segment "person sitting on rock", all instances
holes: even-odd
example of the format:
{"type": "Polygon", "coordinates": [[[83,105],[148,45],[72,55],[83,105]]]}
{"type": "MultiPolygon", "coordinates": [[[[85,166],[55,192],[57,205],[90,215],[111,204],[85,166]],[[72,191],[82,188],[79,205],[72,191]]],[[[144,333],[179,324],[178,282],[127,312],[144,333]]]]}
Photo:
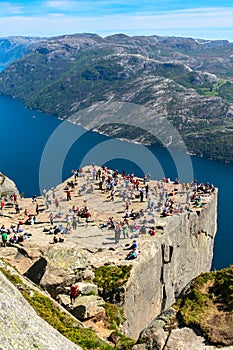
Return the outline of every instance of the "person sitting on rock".
{"type": "Polygon", "coordinates": [[[70,301],[72,305],[74,304],[76,299],[80,293],[80,291],[78,285],[74,284],[72,284],[70,288],[70,301]]]}
{"type": "Polygon", "coordinates": [[[127,250],[131,250],[138,249],[138,244],[136,240],[133,240],[132,245],[128,248],[124,248],[127,250]]]}
{"type": "Polygon", "coordinates": [[[149,231],[149,235],[154,236],[156,235],[156,231],[154,227],[152,227],[149,231]]]}
{"type": "Polygon", "coordinates": [[[139,233],[142,234],[146,234],[147,230],[145,224],[143,224],[140,228],[139,233]]]}
{"type": "Polygon", "coordinates": [[[138,248],[134,248],[133,250],[128,253],[125,259],[126,260],[132,260],[137,258],[137,252],[138,254],[137,249],[138,248]]]}

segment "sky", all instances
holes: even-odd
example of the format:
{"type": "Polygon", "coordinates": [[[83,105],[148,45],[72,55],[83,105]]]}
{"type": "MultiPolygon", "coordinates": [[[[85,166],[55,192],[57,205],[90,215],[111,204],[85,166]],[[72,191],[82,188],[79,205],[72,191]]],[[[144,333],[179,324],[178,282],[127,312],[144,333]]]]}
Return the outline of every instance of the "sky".
{"type": "Polygon", "coordinates": [[[146,35],[175,36],[208,39],[225,39],[233,42],[233,4],[232,0],[195,0],[190,1],[178,0],[66,0],[24,0],[20,1],[0,1],[0,37],[15,36],[34,36],[47,37],[67,34],[82,33],[95,33],[104,37],[116,33],[123,33],[129,35],[146,35]]]}

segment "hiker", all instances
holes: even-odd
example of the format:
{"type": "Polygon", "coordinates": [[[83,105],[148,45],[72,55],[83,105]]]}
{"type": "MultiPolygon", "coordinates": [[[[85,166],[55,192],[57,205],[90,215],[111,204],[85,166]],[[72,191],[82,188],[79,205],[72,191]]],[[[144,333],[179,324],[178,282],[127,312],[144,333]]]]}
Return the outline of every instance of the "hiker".
{"type": "Polygon", "coordinates": [[[55,217],[53,213],[51,212],[49,216],[50,222],[52,226],[54,223],[54,217],[55,217]]]}
{"type": "Polygon", "coordinates": [[[67,197],[67,201],[71,200],[71,192],[68,188],[66,191],[67,197]]]}
{"type": "Polygon", "coordinates": [[[129,226],[128,226],[127,222],[125,222],[122,227],[123,229],[123,235],[124,239],[129,238],[129,233],[128,235],[129,230],[129,226]]]}
{"type": "Polygon", "coordinates": [[[36,208],[35,211],[36,209],[36,214],[39,215],[39,204],[37,202],[36,207],[36,208]]]}
{"type": "Polygon", "coordinates": [[[16,214],[19,214],[20,212],[19,204],[17,203],[16,202],[15,207],[16,214]]]}
{"type": "Polygon", "coordinates": [[[7,239],[8,237],[7,232],[3,232],[2,235],[2,246],[5,247],[6,247],[7,239]]]}
{"type": "Polygon", "coordinates": [[[140,229],[139,232],[141,234],[146,234],[146,228],[145,224],[143,224],[140,229]]]}
{"type": "Polygon", "coordinates": [[[70,288],[70,301],[72,305],[73,305],[73,304],[80,293],[79,287],[75,284],[72,284],[70,288]]]}
{"type": "Polygon", "coordinates": [[[15,205],[17,202],[17,197],[16,193],[13,194],[13,199],[15,205]]]}
{"type": "Polygon", "coordinates": [[[86,227],[88,227],[88,223],[90,222],[91,214],[89,210],[85,212],[87,213],[85,215],[86,219],[86,227]]]}
{"type": "Polygon", "coordinates": [[[57,208],[61,207],[60,206],[59,201],[56,197],[55,202],[56,209],[57,208]]]}
{"type": "Polygon", "coordinates": [[[76,230],[77,228],[77,223],[78,219],[77,214],[73,214],[72,222],[72,226],[73,230],[76,230]]]}

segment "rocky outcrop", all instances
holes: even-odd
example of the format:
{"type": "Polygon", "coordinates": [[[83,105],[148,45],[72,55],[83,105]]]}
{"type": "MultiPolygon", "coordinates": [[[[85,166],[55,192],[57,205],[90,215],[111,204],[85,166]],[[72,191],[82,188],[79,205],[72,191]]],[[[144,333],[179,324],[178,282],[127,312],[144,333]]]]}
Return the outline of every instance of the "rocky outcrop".
{"type": "MultiPolygon", "coordinates": [[[[87,296],[77,298],[77,303],[80,299],[80,305],[75,304],[73,310],[78,312],[74,315],[83,320],[94,318],[100,314],[104,318],[103,305],[99,305],[99,295],[107,302],[113,303],[124,309],[125,321],[122,328],[127,336],[137,339],[141,331],[146,327],[164,310],[170,307],[187,283],[202,272],[209,271],[211,267],[217,215],[217,189],[209,194],[203,194],[201,207],[192,202],[191,211],[187,211],[186,197],[187,193],[183,191],[181,185],[176,185],[172,182],[166,183],[168,193],[174,191],[173,197],[176,203],[180,205],[180,210],[171,216],[161,217],[160,208],[156,207],[153,213],[147,210],[147,202],[141,202],[137,199],[133,200],[131,205],[134,210],[142,209],[142,216],[130,222],[130,235],[137,235],[140,253],[137,259],[133,261],[125,260],[132,238],[121,239],[119,243],[115,242],[114,231],[98,225],[108,220],[110,213],[114,213],[114,219],[121,221],[125,205],[123,200],[110,201],[106,200],[108,193],[102,193],[95,187],[94,192],[85,194],[85,203],[90,203],[93,221],[88,228],[82,218],[76,231],[64,234],[64,243],[52,244],[54,236],[44,232],[43,228],[48,226],[48,213],[40,213],[41,224],[31,226],[32,234],[31,238],[22,243],[2,249],[1,253],[10,263],[14,258],[9,259],[8,254],[14,249],[18,249],[14,259],[16,268],[22,254],[25,260],[29,260],[31,265],[23,263],[26,267],[22,272],[35,283],[39,284],[54,298],[61,294],[60,303],[69,309],[69,288],[72,283],[78,283],[82,294],[87,296]],[[133,231],[133,227],[137,226],[141,227],[145,220],[147,231],[151,225],[156,227],[156,236],[151,236],[133,231]],[[153,217],[153,223],[149,220],[153,217]]],[[[90,177],[91,172],[83,168],[84,176],[79,179],[79,186],[85,183],[87,175],[90,185],[91,181],[90,177]]],[[[56,186],[56,194],[60,200],[64,197],[64,184],[56,186]]],[[[149,180],[150,188],[152,192],[155,186],[162,186],[163,181],[149,180]]],[[[78,199],[74,196],[72,204],[64,200],[64,205],[72,206],[78,199]]],[[[56,224],[61,223],[58,218],[56,224]]]]}
{"type": "Polygon", "coordinates": [[[124,325],[128,335],[136,339],[139,334],[153,319],[153,315],[158,315],[174,303],[175,299],[190,280],[202,273],[210,270],[212,262],[214,239],[216,233],[217,211],[217,191],[212,197],[207,206],[200,211],[195,211],[188,213],[181,214],[168,218],[166,225],[164,227],[164,232],[159,239],[153,241],[149,240],[143,244],[142,253],[138,261],[134,265],[129,279],[126,285],[124,301],[122,305],[125,312],[126,320],[124,325]]]}
{"type": "MultiPolygon", "coordinates": [[[[174,303],[175,299],[190,280],[202,273],[210,270],[212,261],[214,240],[216,232],[217,208],[217,189],[207,200],[204,208],[195,209],[191,212],[185,212],[156,221],[157,231],[156,237],[142,236],[139,241],[141,253],[137,260],[133,262],[129,278],[125,285],[112,291],[105,291],[103,298],[108,301],[116,303],[124,309],[125,316],[124,331],[129,336],[136,339],[141,331],[158,315],[174,303]]],[[[57,297],[57,295],[67,293],[67,289],[71,283],[91,278],[93,281],[95,267],[110,264],[114,265],[131,263],[124,260],[126,252],[117,250],[113,255],[110,250],[100,249],[92,249],[74,248],[56,245],[52,247],[27,271],[25,275],[48,290],[53,297],[57,297]]],[[[83,288],[83,294],[88,294],[88,288],[83,288]]],[[[63,304],[69,303],[68,296],[63,304]]]]}
{"type": "Polygon", "coordinates": [[[22,296],[20,292],[14,287],[4,275],[0,271],[0,294],[1,306],[0,310],[1,328],[1,348],[5,350],[15,350],[13,349],[22,350],[28,349],[32,350],[34,349],[49,350],[59,349],[68,350],[82,350],[81,348],[68,340],[46,322],[39,317],[34,310],[22,296]]]}
{"type": "Polygon", "coordinates": [[[19,195],[19,192],[14,182],[10,179],[0,172],[0,193],[1,197],[5,197],[8,196],[8,197],[14,193],[17,193],[15,194],[19,195]]]}
{"type": "Polygon", "coordinates": [[[48,291],[54,297],[66,291],[66,287],[70,285],[77,280],[81,280],[84,274],[84,270],[87,268],[87,260],[84,254],[76,249],[62,246],[62,249],[52,249],[45,253],[43,257],[36,261],[33,265],[24,275],[29,278],[34,282],[39,284],[48,291]]]}
{"type": "Polygon", "coordinates": [[[105,304],[104,300],[101,297],[97,296],[92,295],[88,296],[80,296],[75,302],[70,312],[77,318],[82,321],[95,316],[100,315],[104,316],[105,314],[105,310],[103,306],[105,304]]]}
{"type": "Polygon", "coordinates": [[[179,328],[176,316],[177,312],[175,309],[171,308],[165,311],[151,322],[141,333],[137,341],[137,343],[132,350],[175,350],[173,349],[186,350],[188,349],[193,350],[215,350],[219,349],[229,350],[233,350],[233,345],[226,346],[214,345],[209,342],[203,335],[201,331],[196,328],[195,330],[184,326],[179,328]]]}
{"type": "MultiPolygon", "coordinates": [[[[177,328],[174,322],[174,318],[176,311],[172,308],[161,314],[159,317],[158,317],[147,327],[142,331],[139,338],[137,342],[138,344],[134,346],[132,350],[175,350],[173,349],[186,350],[188,349],[193,350],[215,350],[219,349],[219,346],[217,347],[208,343],[201,333],[192,329],[187,327],[177,328]]],[[[233,346],[226,346],[223,350],[233,350],[233,346]]]]}

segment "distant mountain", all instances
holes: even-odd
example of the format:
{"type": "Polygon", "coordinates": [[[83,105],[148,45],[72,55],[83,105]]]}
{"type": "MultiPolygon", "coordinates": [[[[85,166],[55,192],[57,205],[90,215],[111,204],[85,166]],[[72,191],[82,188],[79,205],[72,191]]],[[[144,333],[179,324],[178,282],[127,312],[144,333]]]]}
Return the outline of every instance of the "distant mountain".
{"type": "Polygon", "coordinates": [[[43,39],[39,38],[29,37],[11,36],[13,37],[0,38],[0,71],[1,71],[9,65],[26,54],[30,52],[33,48],[37,47],[39,44],[43,39]]]}
{"type": "MultiPolygon", "coordinates": [[[[22,99],[27,106],[64,118],[70,117],[76,112],[93,105],[98,102],[128,102],[149,107],[154,110],[154,123],[158,116],[162,116],[170,121],[181,135],[190,152],[210,158],[233,161],[233,112],[232,108],[233,100],[233,44],[225,40],[215,41],[187,38],[148,36],[140,36],[130,37],[122,34],[114,35],[103,38],[94,34],[76,34],[44,39],[32,51],[6,68],[0,75],[0,93],[10,95],[22,99]]],[[[119,125],[109,126],[100,126],[98,130],[108,134],[130,139],[145,143],[158,143],[160,142],[143,130],[119,125]]]]}

